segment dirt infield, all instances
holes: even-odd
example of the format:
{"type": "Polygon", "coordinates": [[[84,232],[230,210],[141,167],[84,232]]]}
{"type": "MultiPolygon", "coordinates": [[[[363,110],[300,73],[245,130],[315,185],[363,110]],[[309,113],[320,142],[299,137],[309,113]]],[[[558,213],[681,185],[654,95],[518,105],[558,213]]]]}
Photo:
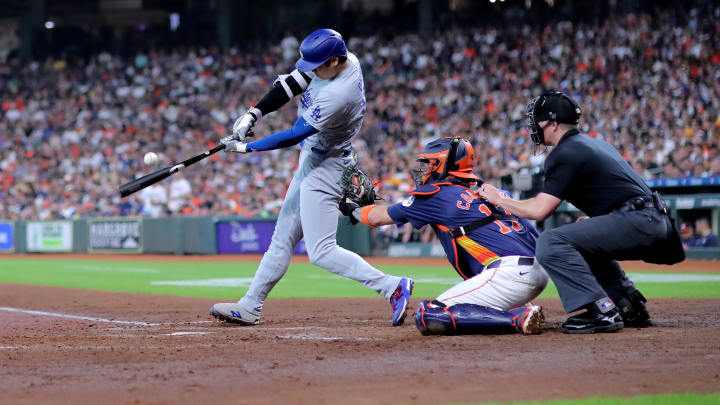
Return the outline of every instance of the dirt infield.
{"type": "MultiPolygon", "coordinates": [[[[720,300],[653,300],[648,304],[657,326],[646,329],[628,329],[612,334],[578,336],[564,335],[556,329],[565,318],[556,299],[540,300],[549,319],[545,331],[539,336],[493,336],[422,337],[410,317],[403,327],[390,328],[390,310],[386,301],[373,299],[268,300],[262,324],[254,327],[232,327],[212,321],[207,312],[213,300],[3,284],[0,288],[0,403],[26,404],[49,403],[114,404],[127,403],[284,404],[291,403],[326,404],[413,404],[578,398],[596,395],[627,396],[652,393],[711,392],[720,388],[720,300]],[[20,309],[44,312],[16,312],[20,309]]],[[[411,309],[423,297],[413,297],[411,309]]]]}

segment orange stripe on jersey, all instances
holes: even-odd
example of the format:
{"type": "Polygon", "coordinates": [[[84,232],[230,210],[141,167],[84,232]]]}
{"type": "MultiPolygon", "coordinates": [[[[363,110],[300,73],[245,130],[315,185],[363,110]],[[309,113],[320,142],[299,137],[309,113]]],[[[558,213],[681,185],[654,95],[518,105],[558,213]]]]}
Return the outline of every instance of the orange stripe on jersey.
{"type": "Polygon", "coordinates": [[[468,253],[485,266],[491,262],[499,258],[499,255],[474,241],[466,236],[464,235],[455,239],[458,244],[465,249],[468,253]]]}
{"type": "Polygon", "coordinates": [[[469,275],[465,273],[465,271],[461,268],[460,263],[460,259],[458,253],[457,242],[453,240],[452,246],[454,251],[455,263],[454,267],[459,275],[465,280],[473,276],[472,275],[472,274],[469,275]]]}
{"type": "MultiPolygon", "coordinates": [[[[459,275],[464,279],[468,279],[468,278],[472,277],[472,274],[466,274],[460,265],[460,259],[458,255],[457,241],[453,239],[452,244],[455,260],[454,267],[459,275]]],[[[444,232],[449,232],[450,228],[440,225],[436,224],[433,226],[444,232]]]]}

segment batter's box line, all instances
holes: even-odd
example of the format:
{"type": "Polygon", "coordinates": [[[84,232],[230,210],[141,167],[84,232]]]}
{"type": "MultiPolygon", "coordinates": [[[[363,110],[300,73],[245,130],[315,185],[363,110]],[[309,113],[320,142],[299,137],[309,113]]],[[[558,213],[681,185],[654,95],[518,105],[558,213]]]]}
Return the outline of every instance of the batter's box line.
{"type": "Polygon", "coordinates": [[[153,323],[134,321],[127,321],[94,317],[77,315],[58,313],[34,310],[30,310],[10,307],[0,307],[0,311],[20,313],[42,316],[57,317],[67,319],[71,319],[95,322],[143,326],[158,326],[161,324],[153,323]]]}
{"type": "Polygon", "coordinates": [[[348,337],[326,336],[322,336],[307,334],[300,334],[296,335],[278,335],[274,337],[277,339],[306,340],[334,341],[374,341],[379,339],[374,338],[362,337],[348,337]]]}
{"type": "Polygon", "coordinates": [[[261,331],[282,331],[305,330],[329,330],[332,329],[328,327],[316,326],[290,327],[268,327],[246,326],[242,326],[228,325],[230,330],[235,330],[244,332],[261,331]]]}

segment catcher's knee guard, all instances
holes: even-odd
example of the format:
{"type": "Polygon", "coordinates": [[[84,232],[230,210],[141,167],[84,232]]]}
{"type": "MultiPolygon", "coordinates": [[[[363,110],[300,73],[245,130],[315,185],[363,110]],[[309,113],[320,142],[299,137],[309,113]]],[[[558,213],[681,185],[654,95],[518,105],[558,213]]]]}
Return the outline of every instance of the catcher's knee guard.
{"type": "Polygon", "coordinates": [[[522,324],[524,315],[529,307],[522,307],[508,311],[503,311],[483,306],[472,304],[458,304],[448,307],[438,300],[426,301],[421,302],[415,314],[416,327],[424,335],[486,334],[519,333],[523,333],[522,324]]]}

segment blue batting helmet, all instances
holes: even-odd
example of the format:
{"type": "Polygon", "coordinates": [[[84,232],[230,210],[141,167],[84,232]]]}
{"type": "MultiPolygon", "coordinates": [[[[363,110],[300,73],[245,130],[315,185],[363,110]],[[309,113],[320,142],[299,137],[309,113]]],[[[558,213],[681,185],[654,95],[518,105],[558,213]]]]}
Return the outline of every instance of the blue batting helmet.
{"type": "Polygon", "coordinates": [[[347,56],[347,48],[341,35],[337,32],[331,29],[321,29],[312,33],[305,38],[301,44],[300,48],[301,58],[297,61],[295,66],[299,71],[304,72],[312,71],[334,56],[347,56]]]}

